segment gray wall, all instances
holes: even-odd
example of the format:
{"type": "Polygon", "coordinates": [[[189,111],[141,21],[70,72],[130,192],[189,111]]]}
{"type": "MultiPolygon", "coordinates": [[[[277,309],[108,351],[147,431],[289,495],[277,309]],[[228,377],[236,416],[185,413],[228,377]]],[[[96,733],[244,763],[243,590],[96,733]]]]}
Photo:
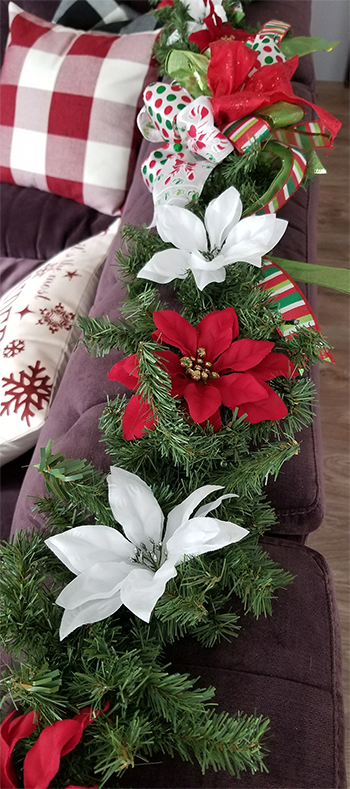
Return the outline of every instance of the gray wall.
{"type": "Polygon", "coordinates": [[[349,0],[312,0],[311,36],[323,36],[327,41],[338,41],[340,42],[336,48],[330,52],[318,52],[313,55],[316,73],[316,77],[318,80],[343,82],[347,72],[349,53],[349,0]]]}

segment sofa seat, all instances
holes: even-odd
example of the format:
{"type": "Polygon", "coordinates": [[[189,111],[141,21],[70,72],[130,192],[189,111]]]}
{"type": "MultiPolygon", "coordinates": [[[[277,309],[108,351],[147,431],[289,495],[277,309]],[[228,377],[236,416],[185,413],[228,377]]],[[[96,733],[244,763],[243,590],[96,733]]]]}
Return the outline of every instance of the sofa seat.
{"type": "Polygon", "coordinates": [[[268,773],[249,774],[243,772],[239,780],[224,772],[209,771],[203,776],[198,766],[160,756],[161,764],[137,767],[127,772],[121,785],[130,789],[184,789],[292,789],[343,789],[346,785],[343,739],[343,711],[341,690],[340,645],[339,626],[331,572],[324,558],[316,551],[281,538],[265,538],[261,543],[275,560],[295,576],[293,583],[284,590],[280,590],[273,604],[273,616],[256,620],[251,614],[244,618],[242,630],[237,639],[206,650],[193,639],[182,639],[170,648],[167,655],[175,670],[200,677],[199,686],[214,685],[220,710],[233,713],[239,709],[248,714],[256,713],[270,718],[270,728],[265,741],[268,752],[265,761],[268,773]]]}

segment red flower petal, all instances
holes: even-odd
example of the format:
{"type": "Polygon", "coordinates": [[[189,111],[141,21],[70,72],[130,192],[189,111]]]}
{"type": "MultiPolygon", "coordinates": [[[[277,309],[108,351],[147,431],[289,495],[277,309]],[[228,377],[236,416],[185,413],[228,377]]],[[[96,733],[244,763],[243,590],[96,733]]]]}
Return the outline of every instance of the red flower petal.
{"type": "Polygon", "coordinates": [[[266,420],[278,420],[284,417],[288,414],[288,410],[279,395],[267,384],[262,383],[268,395],[266,399],[252,403],[243,403],[238,410],[238,417],[242,416],[246,413],[246,421],[253,424],[266,420]]]}
{"type": "Polygon", "coordinates": [[[4,789],[16,789],[17,785],[17,778],[11,760],[11,755],[14,747],[19,740],[29,736],[37,726],[38,720],[35,716],[35,712],[31,711],[25,715],[21,715],[12,720],[15,710],[5,718],[0,727],[0,768],[1,786],[4,789]]]}
{"type": "Polygon", "coordinates": [[[154,322],[159,331],[152,334],[153,339],[159,339],[163,342],[179,348],[183,354],[188,356],[195,355],[197,348],[197,331],[192,325],[176,312],[171,310],[153,311],[153,316],[154,322]]]}
{"type": "Polygon", "coordinates": [[[270,352],[265,358],[250,371],[252,374],[257,376],[259,380],[263,380],[265,381],[270,380],[278,376],[293,377],[299,374],[291,360],[284,354],[270,352]]]}
{"type": "Polygon", "coordinates": [[[108,379],[120,382],[130,389],[135,389],[138,379],[137,366],[138,368],[138,358],[137,354],[135,354],[120,360],[114,365],[108,374],[108,379]]]}
{"type": "Polygon", "coordinates": [[[235,342],[222,354],[215,364],[214,371],[221,372],[225,370],[243,371],[250,370],[260,363],[271,351],[274,346],[274,342],[264,341],[260,341],[249,339],[242,339],[235,342]]]}
{"type": "Polygon", "coordinates": [[[201,427],[205,428],[207,424],[208,420],[210,424],[213,428],[215,433],[219,431],[221,427],[222,423],[220,412],[219,408],[210,418],[202,423],[200,423],[201,427]]]}
{"type": "Polygon", "coordinates": [[[151,410],[149,405],[147,402],[141,401],[138,395],[134,395],[130,400],[125,410],[123,420],[123,435],[126,440],[131,440],[141,438],[144,434],[146,428],[150,429],[154,429],[155,425],[155,417],[151,410]]]}
{"type": "Polygon", "coordinates": [[[212,385],[219,390],[222,402],[226,406],[232,410],[243,403],[250,402],[259,401],[268,396],[265,392],[265,385],[257,380],[254,376],[249,373],[234,373],[232,374],[223,376],[215,381],[212,385]]]}
{"type": "Polygon", "coordinates": [[[200,423],[204,422],[212,416],[218,409],[221,404],[221,395],[216,387],[209,384],[206,385],[200,382],[191,382],[186,387],[183,395],[188,405],[189,412],[192,419],[196,422],[200,423]]]}
{"type": "Polygon", "coordinates": [[[46,789],[58,771],[60,764],[61,757],[74,749],[79,742],[86,726],[94,721],[90,713],[80,714],[71,719],[57,721],[43,729],[36,742],[28,752],[24,760],[24,789],[46,789]]]}
{"type": "Polygon", "coordinates": [[[210,43],[222,38],[236,37],[235,34],[236,32],[229,22],[223,23],[220,17],[215,12],[211,15],[207,16],[203,21],[207,28],[206,30],[201,30],[191,34],[188,38],[200,48],[201,52],[208,48],[210,43]]]}
{"type": "Polygon", "coordinates": [[[210,43],[216,39],[212,35],[208,30],[202,30],[191,34],[189,37],[189,41],[196,44],[199,48],[201,52],[208,48],[210,43]]]}
{"type": "Polygon", "coordinates": [[[161,364],[163,362],[165,368],[170,376],[177,375],[182,373],[182,369],[180,363],[180,357],[175,353],[167,349],[163,348],[157,353],[157,355],[161,364]]]}
{"type": "Polygon", "coordinates": [[[197,326],[198,338],[198,347],[204,347],[206,351],[206,360],[213,362],[215,358],[228,349],[233,340],[238,334],[239,329],[237,316],[235,310],[231,307],[222,310],[214,311],[204,317],[197,326]]]}

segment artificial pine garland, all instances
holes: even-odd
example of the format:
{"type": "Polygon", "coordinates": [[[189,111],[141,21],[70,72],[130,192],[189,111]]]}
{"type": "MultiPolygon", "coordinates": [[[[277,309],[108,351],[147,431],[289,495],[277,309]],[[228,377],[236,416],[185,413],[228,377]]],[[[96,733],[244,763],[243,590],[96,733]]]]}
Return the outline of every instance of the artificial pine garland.
{"type": "MultiPolygon", "coordinates": [[[[80,318],[84,345],[96,357],[121,347],[125,358],[112,367],[109,378],[127,384],[133,393],[130,400],[119,396],[107,403],[99,424],[113,465],[108,477],[83,459],[73,460],[55,453],[51,441],[42,451],[38,471],[44,476],[48,494],[35,505],[48,521],[45,534],[19,532],[14,543],[3,545],[1,643],[13,657],[13,666],[6,669],[2,682],[6,696],[23,711],[23,718],[7,717],[2,729],[5,785],[31,787],[33,769],[40,786],[96,785],[115,787],[128,768],[166,754],[199,763],[203,771],[223,769],[233,776],[265,769],[267,718],[239,713],[232,716],[215,709],[214,688],[201,688],[199,679],[172,671],[170,645],[186,635],[205,647],[238,637],[243,614],[271,615],[276,592],[294,580],[263,551],[258,540],[277,520],[263,489],[268,478],[277,476],[284,462],[300,451],[295,435],[313,419],[314,388],[307,373],[313,363],[328,354],[329,346],[315,325],[288,325],[263,284],[260,269],[283,227],[269,216],[270,247],[254,250],[260,262],[231,257],[239,236],[231,235],[243,211],[253,235],[258,219],[251,207],[262,200],[278,170],[277,158],[255,141],[246,152],[233,150],[207,172],[200,188],[180,205],[181,218],[211,244],[206,250],[200,245],[197,256],[177,246],[167,207],[155,199],[154,228],[125,226],[118,263],[128,291],[119,325],[107,318],[80,318]],[[98,559],[80,559],[92,549],[103,554],[104,538],[113,564],[121,584],[106,594],[98,570],[98,559]],[[227,194],[230,206],[235,199],[241,206],[218,242],[214,237],[221,220],[210,220],[216,201],[227,194]],[[43,775],[38,768],[47,757],[59,725],[63,742],[43,775]],[[93,540],[70,554],[70,539],[93,540]],[[90,573],[87,593],[79,581],[83,573],[90,573]],[[159,262],[169,259],[165,276],[159,262]],[[71,603],[78,587],[78,603],[71,603]]],[[[196,71],[186,52],[204,69],[207,56],[189,30],[217,39],[248,40],[241,3],[192,1],[188,9],[182,0],[164,0],[156,12],[162,27],[155,49],[162,73],[168,75],[169,53],[184,54],[189,70],[179,71],[173,89],[182,84],[190,107],[194,96],[202,100],[205,69],[193,89],[196,71]],[[192,18],[190,9],[201,4],[208,17],[192,18]]],[[[318,171],[313,149],[305,159],[304,183],[318,171]]],[[[324,123],[318,134],[330,144],[332,133],[324,123]]],[[[181,152],[184,140],[176,137],[175,151],[181,152]]],[[[145,125],[155,133],[150,117],[145,125]]]]}

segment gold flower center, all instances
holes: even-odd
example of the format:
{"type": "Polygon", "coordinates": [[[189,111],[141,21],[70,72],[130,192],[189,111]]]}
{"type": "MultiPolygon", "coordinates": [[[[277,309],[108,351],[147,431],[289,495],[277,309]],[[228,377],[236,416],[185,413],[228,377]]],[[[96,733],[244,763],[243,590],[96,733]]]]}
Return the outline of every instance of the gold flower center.
{"type": "Polygon", "coordinates": [[[203,381],[205,384],[209,379],[218,378],[221,376],[218,373],[212,370],[212,363],[208,361],[205,361],[206,352],[204,348],[197,348],[196,357],[190,356],[192,357],[185,356],[180,358],[180,365],[191,379],[195,381],[203,381]]]}

